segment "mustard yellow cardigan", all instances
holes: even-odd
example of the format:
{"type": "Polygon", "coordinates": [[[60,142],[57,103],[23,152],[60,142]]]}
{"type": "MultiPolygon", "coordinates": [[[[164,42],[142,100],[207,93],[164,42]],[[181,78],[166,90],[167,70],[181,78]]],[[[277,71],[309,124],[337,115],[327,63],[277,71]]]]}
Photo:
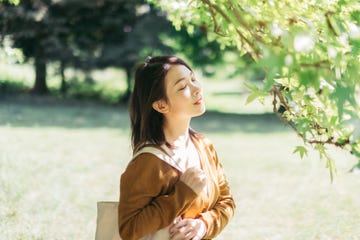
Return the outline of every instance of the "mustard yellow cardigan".
{"type": "Polygon", "coordinates": [[[198,151],[202,168],[205,172],[208,180],[207,191],[197,196],[195,192],[183,182],[179,180],[181,172],[151,153],[143,153],[135,157],[128,165],[121,177],[120,184],[120,198],[118,211],[119,227],[119,231],[120,235],[123,240],[130,240],[137,239],[170,225],[177,216],[184,218],[197,218],[203,220],[208,228],[204,239],[211,239],[217,236],[226,225],[234,213],[235,207],[234,201],[231,195],[228,183],[225,177],[222,166],[218,159],[215,149],[208,139],[201,135],[197,134],[191,137],[198,151]]]}

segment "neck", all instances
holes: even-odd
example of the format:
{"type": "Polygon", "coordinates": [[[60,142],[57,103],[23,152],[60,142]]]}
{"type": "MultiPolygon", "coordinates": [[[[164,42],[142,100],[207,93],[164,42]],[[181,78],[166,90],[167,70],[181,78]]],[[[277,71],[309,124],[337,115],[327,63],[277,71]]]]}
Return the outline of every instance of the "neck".
{"type": "Polygon", "coordinates": [[[180,147],[184,146],[188,143],[189,137],[189,133],[190,119],[185,121],[176,120],[170,121],[169,119],[165,119],[163,129],[166,142],[171,145],[175,147],[180,147]]]}

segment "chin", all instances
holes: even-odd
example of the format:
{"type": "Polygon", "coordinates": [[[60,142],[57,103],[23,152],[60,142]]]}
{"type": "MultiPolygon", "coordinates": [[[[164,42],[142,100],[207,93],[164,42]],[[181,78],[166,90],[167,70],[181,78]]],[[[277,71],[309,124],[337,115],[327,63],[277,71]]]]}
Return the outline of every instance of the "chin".
{"type": "Polygon", "coordinates": [[[206,108],[204,104],[199,111],[197,111],[199,112],[195,114],[194,117],[200,116],[204,114],[206,110],[206,108]]]}

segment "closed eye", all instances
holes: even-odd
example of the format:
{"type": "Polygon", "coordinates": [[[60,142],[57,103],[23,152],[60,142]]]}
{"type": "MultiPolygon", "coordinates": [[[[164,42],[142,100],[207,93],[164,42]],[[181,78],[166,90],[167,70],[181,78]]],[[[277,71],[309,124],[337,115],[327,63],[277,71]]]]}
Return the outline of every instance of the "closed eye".
{"type": "Polygon", "coordinates": [[[189,85],[185,84],[184,86],[179,89],[179,91],[183,90],[189,85]]]}

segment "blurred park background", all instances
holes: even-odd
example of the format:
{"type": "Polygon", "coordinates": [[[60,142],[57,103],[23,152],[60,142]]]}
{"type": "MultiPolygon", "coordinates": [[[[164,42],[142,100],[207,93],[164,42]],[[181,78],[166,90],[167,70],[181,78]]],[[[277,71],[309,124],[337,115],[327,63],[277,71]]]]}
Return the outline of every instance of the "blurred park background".
{"type": "Polygon", "coordinates": [[[356,240],[360,238],[360,213],[359,174],[352,170],[359,160],[348,152],[329,147],[329,153],[334,160],[337,170],[332,182],[324,159],[320,160],[318,154],[311,151],[302,159],[293,153],[295,147],[303,142],[290,127],[284,124],[274,115],[270,97],[264,97],[264,104],[255,101],[245,105],[250,94],[245,86],[249,81],[260,85],[265,73],[246,55],[240,55],[232,48],[206,39],[206,29],[196,28],[191,35],[184,29],[176,30],[161,11],[142,1],[39,1],[24,0],[19,3],[0,1],[0,190],[0,239],[67,240],[94,239],[96,223],[96,201],[117,201],[119,194],[119,178],[131,156],[129,120],[127,107],[134,66],[150,55],[165,54],[174,54],[186,59],[194,67],[197,77],[203,85],[207,110],[204,115],[193,120],[192,125],[196,130],[203,132],[213,141],[223,164],[237,205],[236,214],[225,230],[215,239],[278,240],[356,240]]]}

